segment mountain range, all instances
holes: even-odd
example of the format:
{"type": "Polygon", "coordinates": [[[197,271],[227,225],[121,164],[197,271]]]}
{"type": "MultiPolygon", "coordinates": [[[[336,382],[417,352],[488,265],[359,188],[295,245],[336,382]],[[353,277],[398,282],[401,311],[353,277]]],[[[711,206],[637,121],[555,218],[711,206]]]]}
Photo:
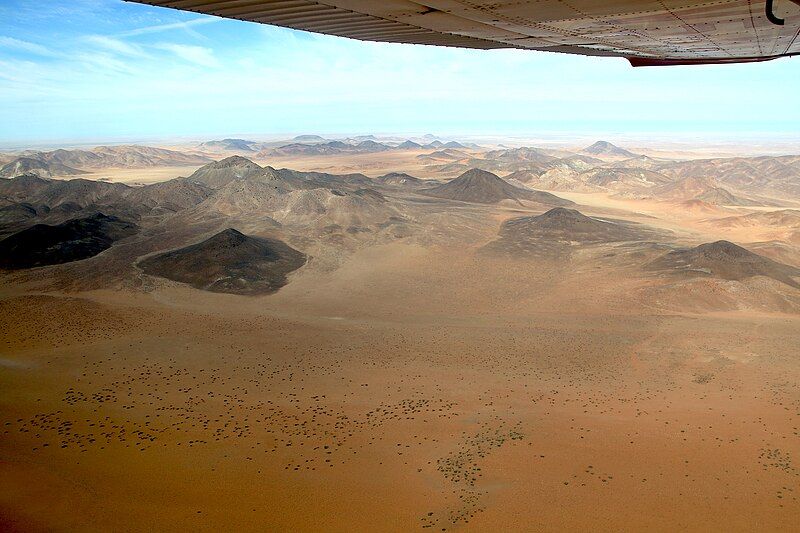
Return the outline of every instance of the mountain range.
{"type": "Polygon", "coordinates": [[[50,151],[22,151],[0,169],[0,177],[14,177],[21,174],[34,173],[43,177],[66,176],[82,174],[86,171],[111,168],[138,168],[201,165],[213,160],[203,155],[160,148],[132,145],[120,145],[118,146],[100,146],[87,150],[74,149],[70,150],[61,149],[50,151]]]}

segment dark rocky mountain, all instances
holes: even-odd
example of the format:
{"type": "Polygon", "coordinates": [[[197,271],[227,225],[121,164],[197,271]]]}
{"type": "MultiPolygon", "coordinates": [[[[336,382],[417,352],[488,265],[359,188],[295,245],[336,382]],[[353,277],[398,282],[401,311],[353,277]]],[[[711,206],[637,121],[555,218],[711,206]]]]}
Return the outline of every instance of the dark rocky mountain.
{"type": "Polygon", "coordinates": [[[587,216],[576,210],[558,207],[536,216],[528,216],[515,218],[505,221],[500,228],[498,239],[486,245],[482,250],[495,254],[524,257],[534,256],[549,257],[568,255],[574,246],[645,240],[659,237],[656,232],[634,224],[622,221],[601,219],[587,216]]]}
{"type": "Polygon", "coordinates": [[[526,168],[512,172],[504,176],[504,180],[527,184],[537,181],[540,176],[550,168],[550,165],[546,164],[538,164],[532,163],[526,166],[526,168]]]}
{"type": "Polygon", "coordinates": [[[283,197],[290,191],[294,189],[293,185],[277,173],[274,169],[266,168],[255,174],[231,179],[221,187],[215,189],[212,195],[197,207],[199,216],[205,216],[210,212],[222,213],[226,215],[261,212],[267,217],[271,211],[279,208],[284,202],[283,197]]]}
{"type": "Polygon", "coordinates": [[[216,162],[212,162],[198,169],[186,179],[190,182],[206,186],[213,189],[217,189],[222,187],[233,180],[246,178],[262,173],[264,169],[260,166],[247,158],[239,156],[231,156],[216,162]]]}
{"type": "Polygon", "coordinates": [[[197,205],[209,197],[214,191],[210,188],[200,184],[191,182],[186,178],[177,178],[168,181],[155,183],[147,186],[130,188],[124,195],[124,200],[134,206],[139,205],[151,209],[157,209],[161,212],[177,212],[197,205]]]}
{"type": "Polygon", "coordinates": [[[259,144],[254,141],[245,140],[245,139],[228,138],[226,139],[209,141],[201,143],[199,147],[208,149],[234,151],[253,152],[258,151],[259,144]]]}
{"type": "Polygon", "coordinates": [[[410,140],[406,140],[397,146],[398,149],[422,149],[422,145],[419,144],[410,140]]]}
{"type": "MultiPolygon", "coordinates": [[[[337,188],[350,189],[367,187],[374,185],[373,180],[360,173],[342,174],[331,174],[320,172],[305,172],[288,169],[276,169],[272,167],[262,167],[248,159],[240,156],[234,156],[205,166],[199,169],[186,180],[191,182],[201,184],[217,190],[221,190],[233,182],[246,182],[250,185],[239,187],[242,193],[248,186],[265,185],[273,191],[276,187],[284,192],[298,189],[337,188]]],[[[338,141],[333,141],[327,144],[345,144],[338,141]]]]}
{"type": "Polygon", "coordinates": [[[348,150],[353,148],[353,145],[340,140],[333,140],[325,143],[325,147],[334,149],[343,150],[348,150]]]}
{"type": "Polygon", "coordinates": [[[795,278],[800,277],[800,269],[774,261],[754,253],[728,241],[723,240],[704,244],[692,248],[672,251],[651,263],[648,267],[652,270],[664,271],[691,276],[707,276],[730,280],[740,280],[756,276],[763,276],[771,278],[796,288],[800,288],[800,284],[795,278]]]}
{"type": "Polygon", "coordinates": [[[376,229],[379,225],[394,217],[403,217],[394,206],[379,192],[373,189],[376,185],[374,181],[360,174],[344,175],[332,175],[321,173],[302,172],[285,169],[277,170],[267,167],[262,174],[243,179],[233,180],[224,187],[217,190],[195,210],[199,216],[206,216],[210,213],[217,213],[226,216],[252,216],[256,214],[263,217],[268,217],[288,228],[304,228],[303,231],[315,231],[308,228],[319,228],[333,224],[346,228],[357,227],[376,229]]]}
{"type": "Polygon", "coordinates": [[[392,149],[391,147],[372,140],[364,140],[355,144],[351,144],[340,141],[331,141],[313,144],[298,142],[259,152],[259,156],[267,157],[272,156],[307,155],[328,155],[348,153],[373,153],[380,152],[392,149]]]}
{"type": "Polygon", "coordinates": [[[478,169],[471,169],[454,179],[442,185],[423,190],[422,194],[435,197],[467,202],[492,204],[504,200],[526,200],[535,201],[547,205],[573,205],[571,201],[563,199],[549,193],[519,188],[510,184],[493,173],[478,169]]]}
{"type": "MultiPolygon", "coordinates": [[[[27,202],[15,202],[6,200],[0,204],[0,226],[10,225],[28,221],[35,218],[41,214],[49,212],[46,207],[36,206],[27,202]]],[[[2,233],[2,229],[0,229],[0,234],[2,233]]]]}
{"type": "Polygon", "coordinates": [[[137,233],[137,225],[112,216],[98,213],[89,217],[75,219],[56,225],[37,224],[11,235],[0,242],[0,268],[11,269],[21,269],[72,262],[92,257],[111,247],[113,243],[137,233]]]}
{"type": "Polygon", "coordinates": [[[25,174],[31,174],[43,177],[79,175],[85,173],[84,171],[70,167],[57,162],[48,162],[41,159],[30,157],[19,157],[0,167],[0,177],[7,178],[15,177],[25,174]]]}
{"type": "Polygon", "coordinates": [[[602,161],[587,156],[574,155],[563,158],[554,158],[550,159],[544,158],[539,161],[497,161],[501,169],[513,171],[504,178],[525,184],[537,189],[570,190],[583,188],[583,183],[580,178],[581,173],[597,170],[604,170],[595,167],[602,165],[602,161]]]}
{"type": "Polygon", "coordinates": [[[109,168],[141,168],[163,166],[186,166],[201,165],[212,160],[203,155],[159,148],[136,145],[119,145],[117,146],[100,146],[87,150],[70,150],[60,149],[46,152],[36,151],[22,152],[22,156],[33,158],[51,164],[57,164],[83,170],[109,168]]]}
{"type": "Polygon", "coordinates": [[[735,205],[751,205],[751,202],[745,199],[738,198],[729,191],[720,187],[713,187],[696,196],[694,199],[702,201],[712,205],[728,206],[735,205]]]}
{"type": "Polygon", "coordinates": [[[724,187],[739,192],[758,195],[772,195],[778,198],[800,198],[800,156],[773,156],[745,157],[663,162],[660,167],[660,171],[676,179],[692,178],[703,179],[712,176],[724,187]]]}
{"type": "Polygon", "coordinates": [[[490,151],[485,154],[484,159],[509,163],[529,162],[540,163],[548,163],[558,159],[558,158],[547,153],[540,149],[527,147],[518,148],[495,150],[490,151]]]}
{"type": "Polygon", "coordinates": [[[293,143],[272,149],[268,149],[260,153],[259,156],[278,156],[301,155],[322,155],[343,153],[342,151],[348,149],[349,145],[340,141],[331,141],[331,142],[315,144],[301,143],[293,143]]]}
{"type": "Polygon", "coordinates": [[[139,262],[139,267],[148,274],[188,284],[195,288],[216,292],[250,295],[273,293],[287,283],[287,275],[305,264],[307,256],[279,240],[248,236],[234,229],[227,229],[202,242],[147,258],[139,262]]]}
{"type": "Polygon", "coordinates": [[[13,232],[33,222],[57,223],[83,214],[88,215],[101,212],[128,220],[137,220],[144,215],[168,214],[199,204],[212,193],[211,189],[203,185],[191,182],[184,177],[140,187],[133,187],[123,184],[84,179],[62,180],[46,180],[34,175],[23,175],[10,179],[0,179],[0,201],[2,212],[0,216],[0,234],[13,232]]]}
{"type": "Polygon", "coordinates": [[[314,188],[341,188],[348,189],[353,188],[368,187],[372,185],[372,180],[363,174],[359,173],[343,174],[333,174],[318,172],[304,172],[287,169],[274,170],[275,173],[283,179],[293,187],[305,189],[314,188]]]}
{"type": "Polygon", "coordinates": [[[16,202],[25,202],[38,206],[45,206],[51,210],[61,205],[67,204],[77,206],[81,209],[90,206],[108,205],[118,203],[131,188],[124,184],[104,182],[84,179],[62,180],[44,180],[28,174],[11,179],[0,180],[0,196],[16,202]]]}
{"type": "Polygon", "coordinates": [[[86,207],[92,205],[117,203],[131,187],[120,183],[111,183],[79,178],[71,180],[52,180],[47,188],[43,190],[35,197],[37,201],[52,208],[65,203],[70,203],[86,207]]]}
{"type": "Polygon", "coordinates": [[[28,200],[30,195],[33,195],[46,188],[52,183],[53,180],[45,179],[35,174],[30,173],[26,173],[10,179],[0,179],[0,197],[15,198],[20,201],[24,201],[28,200]]]}
{"type": "Polygon", "coordinates": [[[361,188],[353,191],[353,194],[362,198],[369,199],[378,202],[387,202],[386,197],[380,192],[374,189],[370,188],[361,188]]]}
{"type": "Polygon", "coordinates": [[[638,155],[606,141],[601,140],[583,149],[582,152],[598,156],[608,156],[626,158],[634,158],[638,155]]]}
{"type": "Polygon", "coordinates": [[[357,151],[362,152],[371,153],[384,151],[392,149],[391,147],[373,140],[364,140],[357,144],[356,147],[357,151]]]}
{"type": "Polygon", "coordinates": [[[493,150],[485,153],[482,158],[471,156],[466,153],[451,149],[447,151],[459,153],[463,156],[452,164],[430,167],[440,173],[450,173],[456,169],[457,165],[464,165],[468,168],[478,168],[495,173],[506,173],[506,179],[522,183],[533,183],[536,188],[542,188],[537,182],[539,177],[551,170],[564,172],[572,176],[604,164],[603,161],[588,156],[578,155],[572,155],[565,157],[557,157],[540,149],[528,147],[493,150]]]}
{"type": "Polygon", "coordinates": [[[541,240],[586,243],[610,242],[632,240],[641,238],[641,234],[626,223],[599,219],[587,216],[574,209],[562,208],[554,208],[541,215],[511,219],[503,224],[499,235],[524,234],[541,240]]]}
{"type": "Polygon", "coordinates": [[[678,200],[697,199],[713,205],[736,205],[740,206],[755,205],[760,205],[760,202],[737,196],[720,186],[717,181],[709,178],[689,176],[665,184],[652,190],[652,197],[661,200],[678,200]]]}
{"type": "Polygon", "coordinates": [[[415,177],[405,173],[396,172],[392,172],[375,178],[375,181],[385,186],[398,187],[417,187],[426,185],[426,181],[415,177]]]}
{"type": "Polygon", "coordinates": [[[591,188],[598,188],[611,191],[635,193],[671,183],[670,179],[662,174],[647,169],[637,168],[626,168],[596,168],[580,173],[577,178],[579,182],[591,188]]]}
{"type": "MultiPolygon", "coordinates": [[[[56,224],[69,219],[101,212],[141,224],[180,213],[192,220],[215,216],[242,216],[258,213],[279,223],[293,226],[316,226],[323,223],[336,223],[345,228],[361,226],[377,232],[386,220],[405,218],[377,189],[383,187],[416,190],[442,184],[418,179],[410,175],[392,174],[373,180],[362,174],[335,175],[315,172],[304,172],[260,166],[245,157],[233,156],[204,166],[187,178],[180,178],[141,187],[133,187],[122,184],[81,179],[69,180],[47,180],[31,175],[0,181],[0,235],[7,235],[36,223],[56,224]]],[[[549,194],[511,186],[491,174],[490,192],[468,185],[453,198],[470,198],[469,194],[482,195],[481,202],[494,202],[498,198],[520,198],[552,205],[567,205],[566,201],[549,194]],[[496,192],[496,186],[501,186],[501,194],[496,192]]]]}

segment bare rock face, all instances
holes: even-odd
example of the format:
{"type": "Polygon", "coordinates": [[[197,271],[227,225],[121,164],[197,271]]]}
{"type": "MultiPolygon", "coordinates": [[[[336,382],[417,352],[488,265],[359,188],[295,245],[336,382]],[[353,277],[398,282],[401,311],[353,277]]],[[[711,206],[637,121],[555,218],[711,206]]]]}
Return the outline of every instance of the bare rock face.
{"type": "Polygon", "coordinates": [[[794,278],[800,277],[800,269],[774,261],[754,253],[728,241],[723,240],[704,244],[692,248],[672,251],[648,265],[650,269],[693,276],[707,276],[730,280],[740,280],[756,276],[763,276],[771,278],[796,288],[800,288],[800,284],[794,278]]]}
{"type": "Polygon", "coordinates": [[[188,284],[199,289],[215,292],[247,295],[270,294],[287,284],[287,275],[305,264],[307,256],[279,240],[247,236],[234,229],[229,228],[199,243],[147,258],[139,263],[140,268],[148,274],[188,284]]]}
{"type": "Polygon", "coordinates": [[[38,224],[13,234],[0,242],[0,268],[11,269],[22,269],[67,263],[92,257],[111,247],[114,242],[134,234],[138,231],[138,226],[118,218],[99,213],[90,217],[73,219],[58,225],[38,224]]]}

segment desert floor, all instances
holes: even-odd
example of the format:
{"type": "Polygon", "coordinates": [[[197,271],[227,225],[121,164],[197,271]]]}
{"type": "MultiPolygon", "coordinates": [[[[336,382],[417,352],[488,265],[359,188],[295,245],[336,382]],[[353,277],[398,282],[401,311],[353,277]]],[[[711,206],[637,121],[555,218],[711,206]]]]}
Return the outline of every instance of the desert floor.
{"type": "MultiPolygon", "coordinates": [[[[208,293],[173,284],[155,284],[147,291],[37,292],[25,286],[0,287],[0,529],[11,531],[115,530],[148,531],[398,531],[421,530],[741,531],[797,529],[800,512],[800,315],[769,302],[720,312],[718,285],[700,282],[681,285],[684,294],[660,292],[657,282],[618,259],[579,258],[566,264],[482,257],[475,249],[491,238],[508,211],[498,207],[487,230],[468,244],[397,242],[360,249],[333,271],[301,270],[274,296],[245,297],[208,293]]],[[[612,202],[607,198],[573,195],[589,212],[619,216],[671,230],[688,244],[726,237],[695,215],[663,204],[612,202]]],[[[738,238],[757,240],[765,228],[736,229],[738,238]]],[[[757,294],[760,281],[746,286],[757,294]]]]}

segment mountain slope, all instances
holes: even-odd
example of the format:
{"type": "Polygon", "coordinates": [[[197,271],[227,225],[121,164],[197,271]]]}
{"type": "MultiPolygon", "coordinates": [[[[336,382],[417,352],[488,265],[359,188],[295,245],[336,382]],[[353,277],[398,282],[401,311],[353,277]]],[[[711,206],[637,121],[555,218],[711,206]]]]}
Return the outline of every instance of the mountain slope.
{"type": "Polygon", "coordinates": [[[223,187],[233,180],[246,178],[263,172],[263,168],[249,159],[239,156],[231,156],[216,162],[212,162],[198,169],[187,178],[188,181],[214,189],[223,187]]]}
{"type": "Polygon", "coordinates": [[[140,168],[164,166],[181,166],[200,165],[212,160],[202,155],[160,148],[136,145],[120,145],[116,146],[100,146],[87,150],[72,150],[60,149],[46,152],[38,151],[25,151],[22,155],[43,161],[49,164],[57,164],[83,170],[107,168],[140,168]]]}
{"type": "Polygon", "coordinates": [[[73,168],[57,162],[48,162],[41,159],[30,157],[19,157],[0,167],[0,177],[10,178],[26,174],[34,174],[43,177],[77,175],[86,173],[81,170],[73,168]]]}
{"type": "Polygon", "coordinates": [[[703,244],[693,248],[672,251],[648,265],[650,269],[666,271],[693,276],[708,276],[731,280],[740,280],[756,276],[766,276],[796,288],[800,288],[800,284],[794,278],[800,277],[800,269],[783,264],[761,256],[728,241],[721,240],[716,242],[703,244]]]}
{"type": "Polygon", "coordinates": [[[375,178],[375,181],[385,186],[400,187],[416,187],[425,185],[425,180],[420,179],[405,173],[397,172],[392,172],[375,178]]]}
{"type": "Polygon", "coordinates": [[[672,200],[681,201],[693,199],[701,200],[712,205],[736,205],[741,206],[760,205],[756,202],[733,194],[719,185],[720,184],[713,179],[690,176],[654,188],[651,193],[653,198],[659,200],[672,200]]]}
{"type": "Polygon", "coordinates": [[[631,240],[639,238],[641,234],[625,224],[602,220],[587,216],[574,209],[560,208],[554,208],[541,215],[511,219],[503,224],[500,232],[500,236],[509,236],[515,234],[523,234],[527,236],[550,241],[560,241],[572,243],[585,243],[608,242],[631,240]]]}
{"type": "Polygon", "coordinates": [[[133,224],[115,217],[99,213],[90,217],[75,219],[54,226],[50,225],[38,224],[13,234],[0,242],[0,268],[13,269],[21,269],[72,262],[92,257],[107,249],[116,241],[135,234],[138,228],[133,224]]]}
{"type": "Polygon", "coordinates": [[[800,210],[789,209],[775,211],[750,213],[745,215],[732,216],[713,220],[714,224],[720,227],[743,227],[768,226],[800,229],[800,210]]]}
{"type": "Polygon", "coordinates": [[[410,140],[406,140],[397,146],[398,149],[404,149],[415,150],[422,149],[422,145],[410,140]]]}
{"type": "Polygon", "coordinates": [[[354,144],[336,140],[332,141],[316,143],[300,142],[296,142],[278,147],[273,149],[266,149],[258,154],[259,157],[301,155],[320,155],[372,153],[382,152],[393,149],[389,146],[372,140],[364,140],[354,144]]]}
{"type": "Polygon", "coordinates": [[[305,264],[307,256],[279,240],[248,236],[229,228],[199,243],[144,259],[138,265],[145,273],[188,284],[196,288],[216,292],[252,295],[273,293],[287,283],[287,275],[305,264]]]}
{"type": "Polygon", "coordinates": [[[501,227],[497,239],[484,246],[483,251],[495,254],[514,257],[562,257],[570,254],[575,246],[631,241],[639,241],[658,236],[657,232],[637,225],[621,221],[603,220],[587,216],[576,210],[558,207],[539,215],[514,218],[504,222],[501,227]]]}
{"type": "Polygon", "coordinates": [[[622,158],[634,158],[638,155],[619,147],[609,142],[600,140],[583,149],[582,152],[596,156],[606,156],[622,158]]]}
{"type": "Polygon", "coordinates": [[[205,148],[217,150],[237,151],[252,152],[257,151],[257,142],[243,139],[229,138],[204,142],[200,144],[200,148],[205,148]]]}
{"type": "MultiPolygon", "coordinates": [[[[15,178],[0,180],[0,198],[15,204],[26,204],[33,208],[39,218],[49,222],[64,220],[65,216],[74,217],[82,211],[88,214],[101,212],[134,221],[144,215],[170,214],[199,204],[212,194],[211,188],[180,178],[138,187],[133,187],[123,184],[84,179],[60,180],[46,180],[33,175],[23,175],[15,178]]],[[[4,210],[2,222],[8,224],[21,223],[31,218],[29,213],[19,207],[4,210]]]]}
{"type": "Polygon", "coordinates": [[[424,195],[465,202],[493,204],[503,200],[530,200],[549,205],[573,205],[571,201],[563,199],[549,193],[524,189],[512,185],[490,172],[478,169],[471,169],[454,179],[442,185],[421,191],[424,195]]]}

